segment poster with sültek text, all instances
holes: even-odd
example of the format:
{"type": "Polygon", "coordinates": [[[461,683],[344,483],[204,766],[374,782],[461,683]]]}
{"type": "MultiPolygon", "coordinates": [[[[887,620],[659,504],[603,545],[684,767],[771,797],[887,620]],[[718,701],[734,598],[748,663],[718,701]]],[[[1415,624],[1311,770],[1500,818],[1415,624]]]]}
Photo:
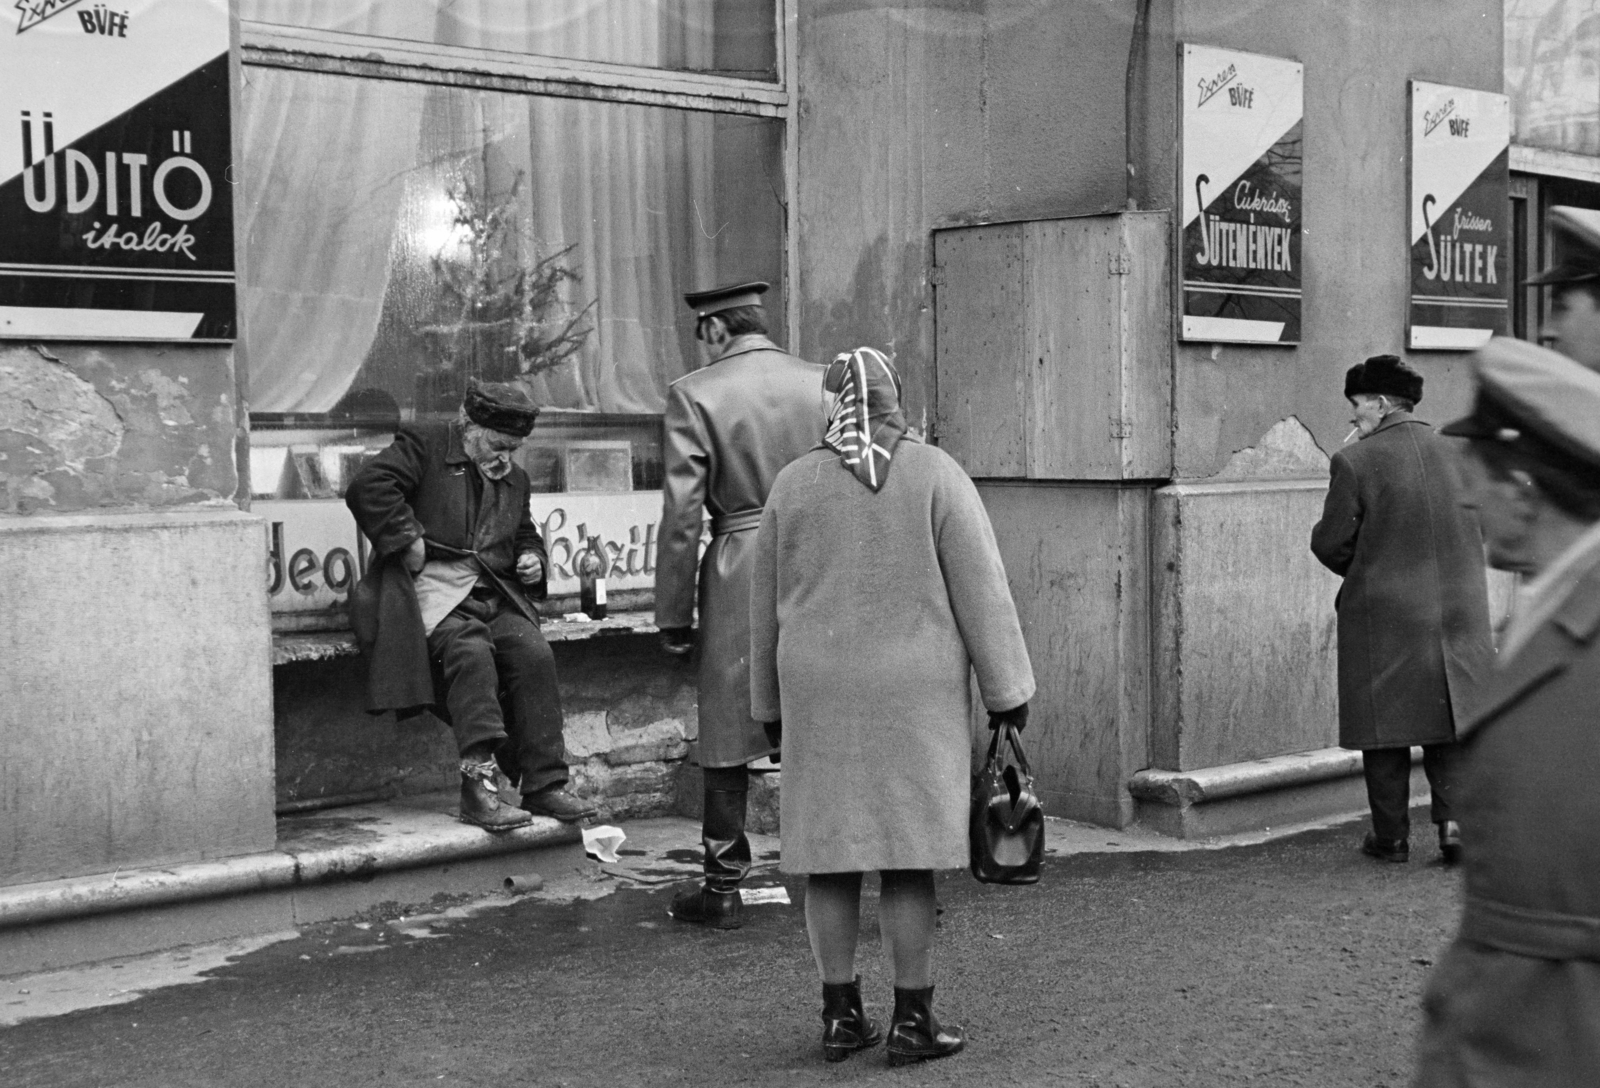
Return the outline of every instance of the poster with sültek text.
{"type": "Polygon", "coordinates": [[[1509,306],[1507,236],[1510,103],[1506,95],[1412,80],[1410,87],[1410,293],[1408,346],[1413,349],[1470,350],[1482,346],[1492,335],[1506,331],[1509,306]]]}

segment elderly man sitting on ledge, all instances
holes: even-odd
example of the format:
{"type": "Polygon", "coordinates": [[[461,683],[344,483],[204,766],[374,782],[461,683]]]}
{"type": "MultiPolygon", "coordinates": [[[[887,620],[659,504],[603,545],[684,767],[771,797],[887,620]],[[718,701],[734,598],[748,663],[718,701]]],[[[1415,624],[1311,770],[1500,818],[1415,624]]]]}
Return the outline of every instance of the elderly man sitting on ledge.
{"type": "Polygon", "coordinates": [[[560,700],[552,651],[539,629],[539,614],[530,599],[546,596],[546,547],[529,511],[530,480],[511,457],[531,430],[538,411],[520,386],[477,382],[467,391],[458,419],[401,426],[393,442],[357,473],[347,489],[346,502],[372,545],[375,559],[351,600],[352,623],[369,661],[368,710],[405,715],[431,709],[452,726],[461,758],[461,820],[496,832],[525,825],[534,813],[573,822],[597,811],[568,792],[560,700]],[[497,788],[497,767],[521,790],[521,809],[500,803],[497,788]]]}

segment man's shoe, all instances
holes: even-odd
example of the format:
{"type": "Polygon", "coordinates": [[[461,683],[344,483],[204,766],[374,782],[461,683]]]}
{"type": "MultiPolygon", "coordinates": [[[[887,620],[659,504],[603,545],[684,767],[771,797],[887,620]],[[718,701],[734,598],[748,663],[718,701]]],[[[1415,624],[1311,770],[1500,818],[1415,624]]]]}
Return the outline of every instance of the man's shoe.
{"type": "Polygon", "coordinates": [[[498,770],[495,763],[491,760],[481,763],[461,762],[461,796],[459,814],[461,821],[495,832],[505,831],[531,823],[531,815],[500,802],[498,791],[498,770]]]}
{"type": "Polygon", "coordinates": [[[1394,863],[1404,863],[1409,861],[1409,842],[1404,839],[1383,839],[1369,832],[1364,838],[1361,844],[1362,853],[1382,861],[1394,863]]]}
{"type": "Polygon", "coordinates": [[[1454,865],[1459,863],[1461,859],[1461,840],[1459,824],[1453,820],[1445,820],[1438,824],[1438,832],[1440,853],[1442,861],[1447,865],[1454,865]]]}
{"type": "Polygon", "coordinates": [[[553,817],[563,822],[573,822],[597,815],[597,806],[581,800],[569,792],[562,786],[552,786],[523,796],[521,807],[528,813],[553,817]]]}
{"type": "Polygon", "coordinates": [[[858,975],[851,983],[823,984],[823,1045],[825,1060],[829,1062],[843,1061],[854,1052],[878,1045],[884,1039],[881,1022],[865,1017],[860,991],[860,980],[858,975]]]}
{"type": "Polygon", "coordinates": [[[677,920],[723,930],[736,929],[742,927],[742,900],[738,890],[716,891],[702,886],[693,890],[679,893],[673,900],[668,912],[671,917],[677,920]]]}
{"type": "Polygon", "coordinates": [[[957,1054],[965,1047],[964,1031],[957,1026],[943,1027],[931,1011],[933,986],[916,989],[894,988],[895,1007],[887,1044],[889,1065],[895,1066],[957,1054]]]}

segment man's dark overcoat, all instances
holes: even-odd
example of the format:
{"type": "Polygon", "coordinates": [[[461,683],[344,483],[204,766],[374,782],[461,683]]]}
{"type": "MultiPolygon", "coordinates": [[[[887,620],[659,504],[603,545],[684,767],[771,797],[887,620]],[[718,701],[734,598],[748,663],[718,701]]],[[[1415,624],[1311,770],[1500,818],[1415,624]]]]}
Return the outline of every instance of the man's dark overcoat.
{"type": "Polygon", "coordinates": [[[671,386],[664,420],[665,474],[655,582],[657,624],[662,628],[689,627],[699,603],[698,758],[702,767],[737,767],[776,751],[763,726],[751,717],[749,674],[750,634],[749,592],[756,532],[767,496],[779,470],[821,442],[825,420],[821,387],[824,368],[785,353],[764,335],[736,336],[712,364],[679,379],[671,386]],[[699,549],[705,511],[711,514],[713,539],[701,559],[699,549]]]}
{"type": "Polygon", "coordinates": [[[1470,711],[1474,690],[1488,677],[1494,662],[1481,534],[1475,516],[1458,505],[1459,485],[1449,445],[1426,424],[1404,411],[1392,413],[1365,439],[1334,454],[1323,516],[1312,532],[1311,547],[1318,560],[1345,580],[1336,599],[1340,745],[1351,749],[1377,749],[1449,742],[1470,711]]]}
{"type": "Polygon", "coordinates": [[[1561,606],[1495,674],[1483,692],[1475,715],[1463,724],[1463,797],[1459,814],[1464,848],[1465,901],[1459,936],[1440,961],[1426,985],[1418,1088],[1495,1088],[1530,1085],[1546,1088],[1586,1088],[1600,1078],[1600,795],[1594,784],[1600,769],[1600,567],[1592,567],[1561,606]]]}
{"type": "Polygon", "coordinates": [[[359,470],[346,491],[346,503],[374,548],[372,560],[360,586],[351,595],[352,624],[369,660],[368,709],[407,711],[436,705],[434,684],[416,589],[402,557],[414,539],[425,539],[428,560],[476,557],[484,574],[529,621],[537,625],[540,617],[531,600],[546,596],[548,570],[537,584],[524,588],[514,572],[517,555],[532,551],[547,565],[546,547],[530,513],[530,479],[517,465],[501,481],[486,481],[464,449],[460,423],[430,422],[402,426],[393,443],[359,470]]]}

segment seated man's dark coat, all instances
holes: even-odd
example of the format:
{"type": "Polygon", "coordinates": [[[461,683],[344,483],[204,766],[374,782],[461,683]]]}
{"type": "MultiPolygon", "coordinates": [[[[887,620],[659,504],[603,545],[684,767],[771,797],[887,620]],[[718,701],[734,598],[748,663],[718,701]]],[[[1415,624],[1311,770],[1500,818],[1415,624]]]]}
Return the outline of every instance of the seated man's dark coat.
{"type": "Polygon", "coordinates": [[[414,579],[402,562],[408,546],[419,537],[426,540],[428,560],[476,557],[482,573],[531,623],[540,622],[531,600],[546,597],[547,574],[526,589],[517,581],[516,556],[531,551],[547,564],[547,550],[529,509],[530,481],[517,465],[500,481],[485,481],[464,449],[460,423],[415,423],[400,428],[393,443],[360,469],[347,488],[346,501],[361,529],[372,542],[374,553],[369,568],[350,598],[352,625],[369,661],[368,708],[371,712],[433,709],[437,701],[414,579]]]}

